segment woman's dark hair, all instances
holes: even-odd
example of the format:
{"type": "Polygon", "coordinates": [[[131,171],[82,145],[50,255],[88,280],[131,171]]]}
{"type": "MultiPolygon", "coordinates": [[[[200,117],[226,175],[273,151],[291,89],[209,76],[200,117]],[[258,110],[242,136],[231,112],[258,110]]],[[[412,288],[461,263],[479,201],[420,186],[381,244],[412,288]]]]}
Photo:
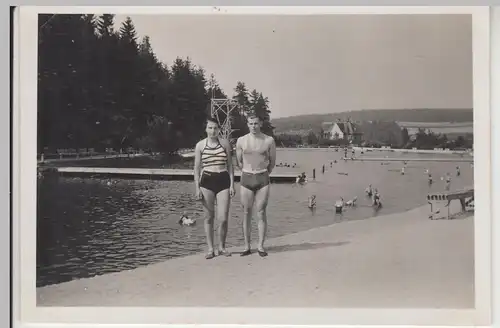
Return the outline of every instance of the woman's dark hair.
{"type": "Polygon", "coordinates": [[[209,122],[217,124],[218,127],[220,127],[218,120],[214,117],[212,116],[208,116],[207,119],[207,123],[209,122]]]}

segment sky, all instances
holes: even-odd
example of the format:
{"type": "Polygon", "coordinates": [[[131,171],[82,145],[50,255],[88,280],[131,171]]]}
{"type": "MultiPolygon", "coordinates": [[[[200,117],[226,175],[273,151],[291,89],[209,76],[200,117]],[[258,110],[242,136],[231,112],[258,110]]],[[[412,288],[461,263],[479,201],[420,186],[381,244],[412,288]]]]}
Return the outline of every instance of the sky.
{"type": "MultiPolygon", "coordinates": [[[[366,109],[441,108],[472,108],[472,20],[470,15],[313,15],[307,16],[231,15],[223,16],[201,15],[130,15],[140,39],[147,34],[158,59],[170,66],[177,57],[190,57],[193,63],[204,68],[208,77],[212,72],[226,94],[232,97],[237,81],[243,81],[250,90],[255,89],[270,99],[271,118],[317,113],[330,113],[366,109]]],[[[115,18],[116,25],[120,25],[126,17],[118,14],[115,18]]]]}

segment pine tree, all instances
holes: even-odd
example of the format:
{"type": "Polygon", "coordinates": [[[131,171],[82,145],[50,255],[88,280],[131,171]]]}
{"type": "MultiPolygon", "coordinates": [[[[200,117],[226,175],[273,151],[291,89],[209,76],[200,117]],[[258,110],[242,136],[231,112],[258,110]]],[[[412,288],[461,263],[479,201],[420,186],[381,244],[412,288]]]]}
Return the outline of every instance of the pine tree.
{"type": "Polygon", "coordinates": [[[96,23],[98,33],[100,36],[105,38],[113,35],[114,33],[114,19],[115,15],[111,14],[102,14],[98,19],[96,23]]]}
{"type": "Polygon", "coordinates": [[[274,129],[270,122],[270,117],[269,102],[268,98],[264,97],[263,94],[258,92],[254,88],[250,95],[250,103],[251,107],[256,114],[256,115],[260,117],[263,122],[261,130],[264,133],[270,136],[274,135],[273,131],[274,129]]]}
{"type": "Polygon", "coordinates": [[[251,106],[249,98],[248,90],[244,82],[238,81],[236,86],[234,90],[235,92],[233,99],[237,101],[240,107],[241,111],[240,112],[234,111],[232,119],[234,123],[234,137],[236,138],[244,135],[249,132],[248,127],[246,123],[246,116],[251,106]]]}

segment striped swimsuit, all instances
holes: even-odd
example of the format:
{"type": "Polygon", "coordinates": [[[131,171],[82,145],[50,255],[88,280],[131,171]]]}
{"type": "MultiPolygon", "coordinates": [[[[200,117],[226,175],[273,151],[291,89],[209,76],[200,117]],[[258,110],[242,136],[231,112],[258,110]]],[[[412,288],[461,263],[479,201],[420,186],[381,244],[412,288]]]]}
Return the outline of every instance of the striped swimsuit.
{"type": "Polygon", "coordinates": [[[209,147],[207,138],[205,146],[202,151],[201,155],[202,175],[200,179],[200,187],[207,189],[216,194],[230,187],[230,178],[227,169],[227,162],[228,156],[225,149],[222,146],[219,141],[215,147],[209,147]],[[219,167],[224,165],[226,169],[220,172],[216,172],[209,170],[213,167],[219,167]]]}
{"type": "Polygon", "coordinates": [[[219,141],[215,147],[208,147],[208,140],[206,140],[205,146],[202,152],[201,161],[203,170],[210,167],[227,165],[227,157],[226,150],[222,146],[219,141]]]}

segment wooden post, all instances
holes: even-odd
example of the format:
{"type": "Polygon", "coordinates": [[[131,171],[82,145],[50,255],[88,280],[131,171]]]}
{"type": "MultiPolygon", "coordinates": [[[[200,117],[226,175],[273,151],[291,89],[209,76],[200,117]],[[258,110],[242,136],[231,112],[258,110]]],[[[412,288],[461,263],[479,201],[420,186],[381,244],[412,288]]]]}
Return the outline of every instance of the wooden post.
{"type": "Polygon", "coordinates": [[[462,208],[462,212],[465,212],[466,210],[466,203],[464,198],[460,198],[461,208],[462,208]]]}

